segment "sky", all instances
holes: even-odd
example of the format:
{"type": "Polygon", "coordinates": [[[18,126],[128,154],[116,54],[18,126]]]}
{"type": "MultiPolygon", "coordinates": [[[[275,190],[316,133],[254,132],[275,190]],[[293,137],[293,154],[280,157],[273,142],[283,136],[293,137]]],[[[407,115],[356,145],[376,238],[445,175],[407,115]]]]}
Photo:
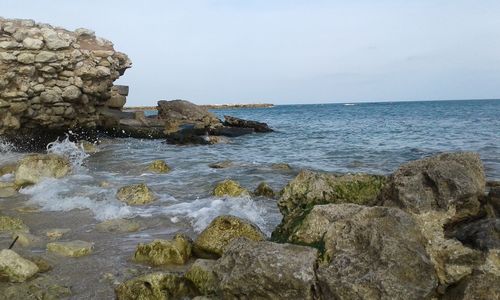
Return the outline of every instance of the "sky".
{"type": "Polygon", "coordinates": [[[0,0],[0,16],[8,18],[28,18],[73,30],[82,27],[95,30],[97,35],[112,40],[116,49],[129,55],[134,65],[116,83],[131,86],[127,105],[155,105],[158,100],[184,99],[200,104],[239,103],[272,103],[276,104],[471,99],[500,98],[500,1],[496,0],[346,0],[342,1],[304,0],[180,0],[174,1],[96,0],[0,0]]]}

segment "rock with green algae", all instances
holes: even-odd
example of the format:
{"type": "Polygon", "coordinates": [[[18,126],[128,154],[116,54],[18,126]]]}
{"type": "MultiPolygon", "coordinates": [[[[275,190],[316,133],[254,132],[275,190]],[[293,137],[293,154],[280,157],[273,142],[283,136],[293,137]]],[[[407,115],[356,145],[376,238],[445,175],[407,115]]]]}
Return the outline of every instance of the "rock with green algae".
{"type": "Polygon", "coordinates": [[[0,216],[0,232],[29,232],[29,228],[21,219],[14,217],[6,216],[2,215],[4,216],[0,216]]]}
{"type": "Polygon", "coordinates": [[[46,236],[51,240],[55,240],[60,239],[64,235],[72,231],[68,228],[52,228],[45,231],[46,236]]]}
{"type": "Polygon", "coordinates": [[[146,184],[134,184],[132,185],[124,186],[119,189],[116,195],[117,199],[130,205],[143,205],[151,203],[155,200],[155,195],[146,184]]]}
{"type": "Polygon", "coordinates": [[[71,257],[79,257],[88,255],[92,253],[95,244],[79,240],[74,241],[62,242],[53,242],[47,244],[47,250],[54,253],[64,256],[71,257]]]}
{"type": "Polygon", "coordinates": [[[296,177],[285,186],[278,201],[278,206],[283,216],[282,222],[273,233],[273,239],[280,241],[287,240],[294,227],[301,223],[314,206],[320,204],[335,204],[350,203],[364,205],[374,205],[380,192],[386,181],[386,177],[382,176],[365,174],[353,174],[339,175],[335,174],[314,172],[305,170],[300,172],[296,177]]]}
{"type": "Polygon", "coordinates": [[[17,188],[18,188],[14,182],[0,182],[0,198],[5,198],[12,197],[18,194],[17,188]]]}
{"type": "Polygon", "coordinates": [[[202,294],[207,296],[209,295],[213,295],[216,293],[218,281],[216,275],[213,270],[216,261],[207,259],[197,259],[191,266],[185,274],[184,277],[191,281],[202,294]]]}
{"type": "Polygon", "coordinates": [[[54,154],[33,154],[26,156],[20,160],[16,171],[15,182],[18,186],[23,186],[37,183],[46,178],[61,178],[67,175],[71,170],[71,165],[68,159],[62,156],[54,154]]]}
{"type": "Polygon", "coordinates": [[[269,198],[273,198],[275,197],[275,193],[273,189],[270,186],[270,185],[265,182],[261,182],[254,191],[253,194],[257,196],[261,196],[269,198]]]}
{"type": "Polygon", "coordinates": [[[79,142],[80,147],[85,153],[90,154],[94,154],[100,151],[99,150],[97,147],[96,143],[94,143],[87,141],[84,140],[79,142]]]}
{"type": "Polygon", "coordinates": [[[235,197],[247,195],[249,194],[247,190],[242,187],[241,187],[239,183],[233,180],[224,180],[224,181],[217,183],[213,190],[213,195],[216,196],[221,197],[226,196],[235,197]]]}
{"type": "Polygon", "coordinates": [[[137,277],[124,282],[118,285],[115,290],[116,299],[121,300],[162,300],[191,298],[197,295],[198,292],[192,283],[183,277],[173,273],[163,272],[156,272],[137,277]]]}
{"type": "Polygon", "coordinates": [[[19,282],[23,282],[35,275],[39,270],[36,264],[29,260],[25,259],[12,250],[4,249],[0,251],[0,281],[19,282]]]}
{"type": "Polygon", "coordinates": [[[192,241],[186,236],[182,234],[178,234],[171,240],[155,240],[148,244],[139,244],[134,255],[134,260],[138,262],[143,262],[155,265],[168,265],[172,264],[183,265],[190,259],[192,250],[192,241]]]}
{"type": "Polygon", "coordinates": [[[195,241],[193,250],[198,257],[205,258],[216,258],[222,255],[225,247],[235,238],[244,237],[256,241],[266,240],[265,234],[258,228],[258,226],[246,220],[234,216],[226,215],[215,218],[199,235],[195,241]]]}
{"type": "Polygon", "coordinates": [[[24,283],[12,285],[8,287],[5,287],[0,295],[0,300],[52,300],[65,299],[71,295],[71,290],[70,288],[60,284],[60,282],[53,277],[48,275],[42,275],[24,283]]]}
{"type": "Polygon", "coordinates": [[[12,235],[12,239],[14,239],[17,237],[16,245],[19,245],[23,247],[29,247],[42,246],[44,242],[43,239],[35,235],[25,232],[14,232],[12,235]]]}
{"type": "Polygon", "coordinates": [[[151,162],[148,167],[148,171],[159,173],[166,173],[170,172],[171,168],[169,167],[165,161],[161,160],[156,160],[152,162],[151,162]]]}
{"type": "Polygon", "coordinates": [[[123,219],[110,219],[112,220],[107,220],[100,223],[96,225],[96,229],[101,232],[121,233],[134,232],[139,231],[141,228],[141,224],[138,222],[133,220],[123,219]]]}

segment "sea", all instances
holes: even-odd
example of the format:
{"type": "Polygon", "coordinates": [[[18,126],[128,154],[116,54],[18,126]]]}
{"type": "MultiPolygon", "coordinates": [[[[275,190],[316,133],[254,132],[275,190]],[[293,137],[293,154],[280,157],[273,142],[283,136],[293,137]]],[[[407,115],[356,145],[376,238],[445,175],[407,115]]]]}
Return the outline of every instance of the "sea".
{"type": "MultiPolygon", "coordinates": [[[[441,101],[281,105],[268,108],[211,110],[221,118],[226,115],[265,122],[276,131],[269,133],[257,133],[230,139],[228,143],[205,146],[178,146],[166,144],[163,140],[119,139],[102,139],[95,154],[87,154],[77,145],[67,140],[54,141],[48,148],[48,152],[66,155],[72,160],[73,174],[61,179],[49,179],[31,187],[24,188],[14,197],[0,199],[0,210],[7,214],[19,216],[30,226],[34,235],[43,235],[48,228],[68,228],[72,230],[64,237],[95,242],[96,255],[79,259],[77,265],[67,265],[59,258],[52,258],[59,266],[56,272],[58,276],[68,279],[78,297],[112,298],[112,290],[101,276],[111,272],[117,280],[129,277],[130,259],[137,243],[150,241],[155,238],[170,238],[177,233],[185,233],[194,238],[218,215],[229,214],[245,218],[256,224],[269,236],[281,219],[275,200],[261,197],[215,197],[210,194],[215,184],[223,179],[234,179],[251,192],[262,180],[268,182],[276,191],[280,190],[303,169],[327,172],[389,174],[406,162],[443,152],[472,151],[480,153],[488,180],[500,180],[500,100],[472,100],[468,101],[441,101]],[[147,206],[128,206],[115,199],[116,190],[123,185],[145,183],[157,194],[157,201],[147,206]],[[135,233],[100,233],[95,230],[96,223],[115,218],[135,219],[142,224],[142,230],[135,233]],[[148,163],[158,159],[164,160],[173,168],[168,174],[157,174],[146,171],[148,163]],[[232,167],[221,169],[210,168],[209,164],[227,160],[233,163],[232,167]],[[287,163],[292,169],[275,169],[272,164],[287,163]],[[89,291],[88,286],[96,287],[89,291]]],[[[24,155],[5,142],[0,144],[0,165],[16,161],[24,155]]],[[[10,237],[0,238],[0,243],[10,243],[10,237]]],[[[7,181],[13,179],[6,174],[0,180],[7,181]]],[[[44,249],[35,248],[34,252],[45,253],[44,249]]],[[[143,266],[135,265],[132,269],[140,270],[143,266]]]]}

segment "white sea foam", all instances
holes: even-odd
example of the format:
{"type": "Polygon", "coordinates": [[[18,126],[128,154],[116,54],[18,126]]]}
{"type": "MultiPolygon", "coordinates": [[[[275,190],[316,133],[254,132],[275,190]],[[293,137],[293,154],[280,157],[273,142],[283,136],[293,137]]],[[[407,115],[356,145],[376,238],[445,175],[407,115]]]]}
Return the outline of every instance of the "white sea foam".
{"type": "Polygon", "coordinates": [[[280,218],[277,216],[272,216],[262,204],[253,200],[249,197],[240,197],[236,198],[209,198],[199,199],[189,202],[178,203],[168,207],[165,213],[170,216],[172,222],[179,222],[179,216],[183,216],[189,218],[191,224],[196,232],[200,232],[216,217],[222,215],[231,215],[247,219],[259,226],[266,235],[270,234],[271,229],[268,222],[263,216],[280,218]]]}
{"type": "Polygon", "coordinates": [[[10,152],[15,151],[15,146],[11,143],[0,138],[0,153],[6,153],[10,152]]]}
{"type": "Polygon", "coordinates": [[[62,155],[68,158],[72,164],[73,168],[80,169],[83,165],[84,161],[89,155],[84,151],[82,146],[70,141],[68,136],[64,140],[60,141],[59,139],[55,141],[48,144],[47,147],[47,153],[57,154],[62,155]]]}
{"type": "Polygon", "coordinates": [[[83,181],[87,179],[87,176],[78,175],[67,177],[63,179],[47,179],[33,186],[21,189],[20,193],[30,196],[28,203],[35,204],[39,206],[43,211],[68,211],[76,209],[86,209],[90,210],[97,220],[104,220],[114,218],[129,217],[134,215],[132,208],[118,201],[114,197],[114,191],[101,188],[96,186],[86,185],[83,181]]]}

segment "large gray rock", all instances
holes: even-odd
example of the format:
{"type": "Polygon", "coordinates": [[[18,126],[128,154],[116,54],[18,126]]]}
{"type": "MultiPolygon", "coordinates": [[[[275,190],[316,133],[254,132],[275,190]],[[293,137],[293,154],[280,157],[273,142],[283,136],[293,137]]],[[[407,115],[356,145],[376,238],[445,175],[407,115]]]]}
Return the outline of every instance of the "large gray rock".
{"type": "Polygon", "coordinates": [[[224,254],[217,262],[214,267],[214,271],[219,279],[218,296],[225,299],[316,299],[317,293],[315,270],[317,254],[317,250],[309,247],[287,244],[280,244],[264,241],[258,242],[240,238],[229,244],[224,254]]]}
{"type": "Polygon", "coordinates": [[[445,300],[485,300],[500,299],[500,276],[496,274],[481,273],[479,272],[473,275],[472,275],[461,281],[458,285],[454,286],[447,291],[442,299],[445,300]]]}
{"type": "Polygon", "coordinates": [[[500,249],[500,218],[495,219],[491,218],[489,219],[483,219],[459,225],[448,232],[448,237],[455,238],[464,244],[476,249],[484,251],[492,249],[500,249]]]}
{"type": "Polygon", "coordinates": [[[454,222],[478,214],[480,206],[479,197],[483,196],[485,189],[485,177],[483,165],[478,154],[474,153],[465,152],[461,153],[442,154],[404,164],[390,177],[389,182],[381,195],[381,204],[388,206],[395,206],[414,213],[421,213],[433,210],[445,211],[456,210],[451,222],[454,222]]]}
{"type": "Polygon", "coordinates": [[[356,213],[348,212],[346,217],[333,222],[323,237],[324,245],[324,261],[318,268],[317,275],[321,291],[325,299],[430,299],[437,286],[437,281],[434,268],[424,246],[426,241],[422,235],[417,224],[411,216],[399,209],[382,207],[364,207],[356,213]]]}
{"type": "Polygon", "coordinates": [[[333,203],[337,204],[346,203],[350,203],[366,205],[374,205],[381,189],[384,185],[386,180],[384,176],[361,174],[351,174],[341,175],[308,171],[301,171],[295,178],[286,185],[281,194],[278,204],[280,211],[283,215],[283,219],[281,223],[273,233],[273,239],[280,241],[287,241],[290,234],[315,205],[333,203]]]}

